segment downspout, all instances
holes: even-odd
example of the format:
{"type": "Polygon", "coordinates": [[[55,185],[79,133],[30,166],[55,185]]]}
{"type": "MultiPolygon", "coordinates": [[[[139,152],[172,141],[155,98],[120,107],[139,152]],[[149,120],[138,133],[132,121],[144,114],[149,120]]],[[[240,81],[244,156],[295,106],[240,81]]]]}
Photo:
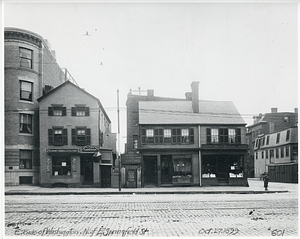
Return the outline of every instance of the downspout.
{"type": "Polygon", "coordinates": [[[202,172],[201,157],[201,153],[200,148],[201,144],[200,139],[200,125],[198,125],[198,144],[199,148],[198,152],[199,168],[199,185],[201,188],[202,184],[202,172]]]}

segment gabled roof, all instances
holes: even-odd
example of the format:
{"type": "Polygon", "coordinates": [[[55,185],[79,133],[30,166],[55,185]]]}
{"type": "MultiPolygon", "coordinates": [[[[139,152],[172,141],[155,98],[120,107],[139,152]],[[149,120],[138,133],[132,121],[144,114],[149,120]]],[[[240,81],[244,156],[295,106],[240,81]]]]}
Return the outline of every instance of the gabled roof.
{"type": "Polygon", "coordinates": [[[192,101],[139,101],[139,123],[142,124],[238,124],[247,125],[234,105],[231,101],[209,101],[199,100],[199,113],[194,113],[192,107],[192,101]]]}
{"type": "Polygon", "coordinates": [[[104,113],[109,122],[111,123],[110,119],[107,114],[101,103],[99,99],[94,96],[81,88],[69,81],[65,81],[65,82],[52,90],[46,94],[36,100],[39,102],[46,98],[50,96],[55,92],[62,88],[68,86],[66,85],[70,85],[74,87],[75,87],[83,93],[94,99],[98,102],[100,108],[104,113]]]}

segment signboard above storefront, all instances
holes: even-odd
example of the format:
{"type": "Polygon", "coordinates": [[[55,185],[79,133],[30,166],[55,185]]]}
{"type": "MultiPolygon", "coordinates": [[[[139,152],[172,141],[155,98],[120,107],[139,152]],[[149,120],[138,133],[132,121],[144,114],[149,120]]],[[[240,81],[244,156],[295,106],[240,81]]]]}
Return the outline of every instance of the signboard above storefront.
{"type": "Polygon", "coordinates": [[[49,153],[80,153],[80,150],[78,149],[46,149],[46,152],[49,153]]]}
{"type": "Polygon", "coordinates": [[[95,152],[99,151],[99,150],[98,146],[94,145],[87,145],[82,148],[82,152],[95,152]]]}

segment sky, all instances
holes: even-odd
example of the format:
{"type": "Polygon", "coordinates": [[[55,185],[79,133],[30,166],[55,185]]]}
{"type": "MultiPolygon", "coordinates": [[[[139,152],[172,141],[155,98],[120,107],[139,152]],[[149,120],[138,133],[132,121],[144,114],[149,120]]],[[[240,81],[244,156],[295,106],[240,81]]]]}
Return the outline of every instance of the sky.
{"type": "Polygon", "coordinates": [[[112,132],[118,133],[117,100],[117,90],[119,90],[120,108],[121,152],[126,141],[126,99],[130,90],[142,90],[153,89],[155,96],[179,98],[185,99],[185,93],[191,91],[191,82],[199,81],[199,100],[232,101],[248,125],[252,124],[254,115],[271,112],[271,108],[278,108],[278,112],[293,112],[298,106],[298,12],[297,1],[226,1],[209,3],[205,1],[178,2],[162,1],[135,2],[71,1],[41,1],[33,2],[4,0],[2,4],[3,18],[2,26],[22,28],[36,33],[49,41],[52,49],[56,52],[56,58],[60,68],[66,68],[79,85],[100,100],[112,122],[112,132]]]}

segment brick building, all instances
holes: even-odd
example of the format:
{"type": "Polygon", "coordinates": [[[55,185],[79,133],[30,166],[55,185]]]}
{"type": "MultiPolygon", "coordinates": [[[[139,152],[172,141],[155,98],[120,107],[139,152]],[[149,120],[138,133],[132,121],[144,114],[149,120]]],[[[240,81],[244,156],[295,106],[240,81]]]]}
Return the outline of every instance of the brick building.
{"type": "Polygon", "coordinates": [[[98,99],[69,81],[67,81],[38,99],[39,105],[40,131],[40,182],[41,186],[46,186],[61,185],[77,187],[82,186],[107,187],[118,187],[118,174],[114,172],[114,161],[116,153],[116,134],[111,134],[111,122],[99,99],[98,99]]]}
{"type": "Polygon", "coordinates": [[[129,94],[127,100],[127,152],[121,157],[122,165],[125,169],[124,187],[135,187],[195,185],[199,186],[212,185],[240,185],[247,186],[247,182],[244,164],[244,158],[247,151],[247,146],[245,140],[245,123],[232,102],[199,100],[198,82],[192,82],[192,92],[188,92],[185,99],[178,99],[159,97],[154,96],[153,90],[148,90],[146,96],[129,94]]]}
{"type": "Polygon", "coordinates": [[[57,86],[65,81],[65,73],[58,65],[55,58],[55,52],[51,50],[49,42],[37,34],[26,30],[15,28],[4,28],[4,82],[5,130],[5,185],[34,184],[39,184],[39,137],[38,114],[38,104],[37,99],[42,96],[44,91],[57,86]]]}

